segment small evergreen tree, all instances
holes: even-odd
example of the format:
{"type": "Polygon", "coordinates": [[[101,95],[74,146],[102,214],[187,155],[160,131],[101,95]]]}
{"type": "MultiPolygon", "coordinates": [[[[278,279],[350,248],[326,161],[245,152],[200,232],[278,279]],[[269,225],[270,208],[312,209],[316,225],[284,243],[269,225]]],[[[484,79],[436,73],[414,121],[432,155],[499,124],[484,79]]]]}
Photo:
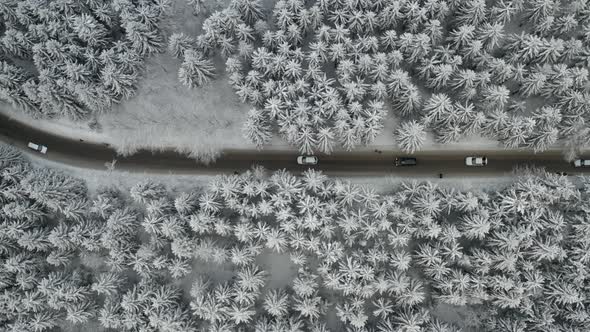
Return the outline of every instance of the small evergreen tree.
{"type": "Polygon", "coordinates": [[[182,84],[189,87],[200,87],[208,83],[211,79],[215,77],[215,69],[211,61],[206,59],[198,52],[189,49],[184,51],[184,60],[179,70],[178,75],[182,84]]]}

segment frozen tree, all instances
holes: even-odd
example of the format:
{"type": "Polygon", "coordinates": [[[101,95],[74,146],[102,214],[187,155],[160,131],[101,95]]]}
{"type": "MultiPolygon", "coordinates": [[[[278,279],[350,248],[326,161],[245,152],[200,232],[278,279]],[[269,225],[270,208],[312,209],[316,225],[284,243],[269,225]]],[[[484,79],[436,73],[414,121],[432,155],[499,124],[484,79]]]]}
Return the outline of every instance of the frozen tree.
{"type": "Polygon", "coordinates": [[[265,295],[263,307],[266,311],[271,315],[275,317],[283,317],[288,314],[289,304],[289,298],[287,294],[281,289],[272,289],[265,295]]]}
{"type": "Polygon", "coordinates": [[[255,144],[260,150],[264,145],[269,143],[272,137],[271,127],[264,119],[262,111],[255,109],[251,109],[248,115],[248,118],[243,127],[244,135],[247,139],[255,144]]]}
{"type": "Polygon", "coordinates": [[[439,123],[444,116],[452,112],[454,107],[449,97],[443,93],[432,95],[429,100],[425,104],[423,110],[422,110],[425,115],[424,119],[426,123],[439,123]]]}
{"type": "Polygon", "coordinates": [[[14,105],[26,107],[27,112],[31,110],[32,105],[29,104],[33,101],[28,99],[21,87],[29,80],[29,76],[25,71],[18,67],[10,64],[4,61],[0,61],[0,92],[4,99],[14,105]]]}
{"type": "Polygon", "coordinates": [[[556,143],[559,136],[559,132],[557,128],[549,128],[541,129],[537,129],[537,133],[531,136],[529,140],[529,146],[536,152],[547,150],[550,146],[556,143]]]}
{"type": "Polygon", "coordinates": [[[54,250],[47,256],[46,261],[51,265],[58,267],[65,267],[69,265],[75,257],[75,252],[71,250],[54,250]]]}
{"type": "Polygon", "coordinates": [[[420,93],[418,89],[415,85],[410,85],[402,89],[400,96],[393,101],[394,108],[398,110],[402,115],[409,115],[419,111],[422,106],[422,98],[420,93]]]}
{"type": "Polygon", "coordinates": [[[473,0],[475,1],[464,2],[459,5],[457,9],[457,15],[456,19],[459,24],[468,25],[466,24],[477,26],[486,21],[487,11],[486,4],[485,0],[473,0]]]}
{"type": "Polygon", "coordinates": [[[514,77],[515,66],[507,63],[502,59],[492,58],[488,64],[492,72],[492,78],[493,82],[498,84],[502,84],[514,77]]]}
{"type": "Polygon", "coordinates": [[[220,202],[216,199],[219,198],[215,195],[210,193],[206,193],[202,195],[201,195],[199,199],[199,205],[202,210],[207,213],[214,213],[220,210],[222,206],[220,202]]]}
{"type": "Polygon", "coordinates": [[[24,58],[30,55],[32,47],[32,43],[23,32],[12,28],[8,28],[4,33],[4,34],[0,40],[0,45],[5,52],[13,55],[20,58],[24,58]]]}
{"type": "Polygon", "coordinates": [[[105,273],[98,276],[95,282],[92,284],[91,289],[98,294],[107,296],[112,297],[118,294],[124,280],[124,279],[116,273],[110,272],[109,273],[105,273]]]}
{"type": "Polygon", "coordinates": [[[101,69],[100,76],[105,89],[111,93],[114,99],[118,100],[123,99],[127,99],[133,96],[135,92],[135,85],[138,78],[135,73],[127,73],[115,65],[110,64],[101,69]]]}
{"type": "Polygon", "coordinates": [[[499,46],[504,37],[504,25],[501,23],[486,23],[480,26],[476,32],[476,34],[483,43],[484,48],[489,51],[494,49],[499,46]]]}
{"type": "Polygon", "coordinates": [[[178,73],[181,83],[189,87],[200,87],[208,83],[211,79],[215,77],[215,69],[211,61],[205,58],[198,52],[191,49],[184,50],[184,59],[178,73]]]}
{"type": "Polygon", "coordinates": [[[317,136],[317,146],[320,151],[329,155],[332,151],[335,138],[333,131],[328,127],[323,128],[319,129],[317,136]]]}
{"type": "Polygon", "coordinates": [[[525,96],[537,95],[541,93],[541,92],[544,87],[547,80],[547,76],[540,72],[535,72],[530,75],[525,77],[520,88],[520,92],[525,96]]]}
{"type": "Polygon", "coordinates": [[[449,44],[451,46],[455,49],[460,49],[465,47],[472,43],[475,36],[475,26],[471,25],[461,25],[456,29],[451,32],[448,38],[449,44]]]}
{"type": "Polygon", "coordinates": [[[258,0],[235,0],[231,2],[231,8],[235,9],[247,23],[253,23],[263,18],[264,18],[262,1],[258,0]]]}
{"type": "Polygon", "coordinates": [[[493,20],[497,21],[499,23],[505,24],[513,18],[513,17],[519,10],[518,6],[515,1],[509,0],[500,0],[493,5],[490,10],[490,14],[493,20]]]}
{"type": "Polygon", "coordinates": [[[64,211],[68,203],[78,201],[85,199],[86,193],[86,187],[84,182],[64,175],[49,169],[36,169],[28,174],[21,182],[22,189],[31,197],[35,199],[40,203],[55,211],[64,211]]]}
{"type": "Polygon", "coordinates": [[[73,25],[74,30],[78,35],[78,37],[91,46],[105,46],[108,42],[108,35],[109,33],[105,27],[93,17],[87,14],[83,14],[80,16],[75,18],[73,25]]]}
{"type": "Polygon", "coordinates": [[[444,33],[442,25],[440,20],[436,19],[431,19],[425,24],[425,28],[424,30],[428,36],[432,41],[433,44],[435,45],[441,42],[443,38],[443,33],[444,33]]]}
{"type": "Polygon", "coordinates": [[[192,38],[188,36],[183,33],[174,33],[169,37],[168,46],[168,51],[174,56],[178,58],[184,57],[185,52],[194,48],[195,42],[192,38]]]}
{"type": "Polygon", "coordinates": [[[483,101],[488,109],[504,109],[509,99],[510,95],[510,91],[505,86],[491,85],[486,89],[484,94],[483,101]]]}
{"type": "Polygon", "coordinates": [[[314,297],[295,297],[294,302],[293,309],[299,313],[301,317],[308,319],[312,321],[316,321],[320,317],[321,311],[320,304],[321,306],[321,299],[318,295],[314,297]]]}
{"type": "Polygon", "coordinates": [[[164,41],[157,30],[153,30],[147,25],[139,22],[131,21],[126,23],[124,27],[126,32],[126,36],[134,50],[136,50],[139,55],[147,55],[160,52],[164,45],[164,41]]]}
{"type": "Polygon", "coordinates": [[[183,193],[174,199],[174,204],[176,211],[182,215],[188,215],[196,211],[198,205],[197,194],[193,192],[188,193],[183,193]]]}
{"type": "Polygon", "coordinates": [[[58,314],[54,311],[49,311],[40,311],[33,314],[28,325],[28,327],[36,331],[41,331],[57,327],[61,320],[58,314]]]}
{"type": "Polygon", "coordinates": [[[432,74],[430,80],[427,81],[427,86],[436,90],[439,90],[445,87],[450,83],[451,77],[454,72],[454,67],[446,63],[441,65],[435,65],[432,70],[432,74]]]}
{"type": "Polygon", "coordinates": [[[451,123],[447,125],[438,129],[437,130],[437,140],[442,143],[456,142],[462,137],[463,133],[462,126],[457,123],[451,123]]]}
{"type": "Polygon", "coordinates": [[[426,133],[424,125],[416,121],[409,121],[401,124],[400,128],[397,130],[396,135],[397,133],[396,139],[401,149],[406,152],[412,153],[416,151],[420,150],[426,139],[426,133]]]}
{"type": "Polygon", "coordinates": [[[24,158],[18,150],[14,148],[7,145],[2,144],[0,147],[0,169],[7,168],[16,165],[24,164],[25,162],[24,158]]]}
{"type": "Polygon", "coordinates": [[[237,285],[241,288],[248,291],[256,291],[264,285],[265,275],[264,271],[260,271],[258,267],[254,266],[249,266],[241,269],[238,273],[237,281],[237,285]]]}
{"type": "Polygon", "coordinates": [[[205,7],[204,2],[203,0],[187,0],[187,2],[193,9],[194,16],[195,15],[200,15],[205,7]]]}
{"type": "Polygon", "coordinates": [[[130,190],[130,194],[133,199],[138,202],[142,203],[146,203],[157,200],[160,198],[167,196],[167,192],[164,186],[161,184],[150,181],[146,181],[135,184],[130,190]]]}
{"type": "Polygon", "coordinates": [[[554,12],[558,9],[558,4],[553,0],[534,0],[526,4],[524,10],[525,18],[531,20],[536,23],[541,21],[549,16],[554,16],[554,12]]]}

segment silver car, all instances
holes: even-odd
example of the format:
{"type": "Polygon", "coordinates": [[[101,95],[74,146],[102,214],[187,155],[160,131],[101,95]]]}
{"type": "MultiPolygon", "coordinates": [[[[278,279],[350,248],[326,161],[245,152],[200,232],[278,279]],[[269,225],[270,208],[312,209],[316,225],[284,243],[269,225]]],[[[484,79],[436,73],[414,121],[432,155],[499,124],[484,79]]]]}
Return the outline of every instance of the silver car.
{"type": "Polygon", "coordinates": [[[301,165],[316,165],[318,162],[318,158],[315,156],[298,156],[297,161],[298,164],[301,165]]]}
{"type": "Polygon", "coordinates": [[[486,166],[488,161],[486,157],[484,156],[469,156],[471,157],[466,157],[465,161],[465,165],[470,166],[486,166]]]}
{"type": "Polygon", "coordinates": [[[41,154],[46,154],[47,150],[47,147],[43,145],[38,144],[31,142],[29,142],[28,145],[29,148],[38,152],[43,153],[41,154]]]}
{"type": "Polygon", "coordinates": [[[575,168],[584,167],[590,167],[590,160],[580,159],[575,159],[573,163],[575,168]]]}

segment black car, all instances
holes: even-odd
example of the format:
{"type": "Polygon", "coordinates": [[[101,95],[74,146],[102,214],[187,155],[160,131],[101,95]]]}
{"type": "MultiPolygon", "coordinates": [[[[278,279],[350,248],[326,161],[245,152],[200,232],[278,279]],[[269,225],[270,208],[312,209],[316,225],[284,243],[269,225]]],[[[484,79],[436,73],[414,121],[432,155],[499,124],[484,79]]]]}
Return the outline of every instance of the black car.
{"type": "Polygon", "coordinates": [[[417,162],[416,158],[402,157],[396,157],[394,161],[395,166],[414,166],[418,163],[417,162]]]}

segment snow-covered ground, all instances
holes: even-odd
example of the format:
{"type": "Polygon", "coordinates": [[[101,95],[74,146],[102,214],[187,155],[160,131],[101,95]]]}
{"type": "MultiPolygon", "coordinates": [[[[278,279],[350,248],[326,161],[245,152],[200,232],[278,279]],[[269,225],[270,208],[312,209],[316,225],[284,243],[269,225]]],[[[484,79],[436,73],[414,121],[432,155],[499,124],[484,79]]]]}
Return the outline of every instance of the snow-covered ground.
{"type": "MultiPolygon", "coordinates": [[[[241,129],[249,106],[241,103],[229,85],[223,72],[224,62],[215,63],[218,70],[218,77],[208,85],[200,89],[190,89],[182,85],[178,79],[178,70],[181,61],[165,52],[147,60],[145,73],[136,96],[130,100],[114,107],[112,112],[101,116],[97,119],[102,128],[102,135],[111,138],[117,150],[123,154],[130,154],[142,148],[155,150],[170,149],[185,153],[197,159],[211,155],[226,148],[238,148],[249,149],[255,146],[242,138],[241,129]]],[[[200,34],[204,15],[195,16],[192,9],[186,1],[172,1],[168,20],[164,21],[164,31],[169,35],[174,32],[183,32],[192,37],[200,34]]],[[[213,9],[217,1],[207,1],[207,6],[213,9]]]]}
{"type": "Polygon", "coordinates": [[[164,184],[171,193],[194,191],[193,190],[206,187],[214,177],[213,175],[181,175],[170,172],[170,174],[152,174],[137,172],[130,172],[115,170],[109,171],[105,165],[105,170],[96,170],[76,167],[39,158],[33,155],[26,155],[32,164],[38,167],[44,167],[61,170],[67,174],[76,178],[80,178],[86,181],[89,190],[91,194],[96,192],[98,188],[111,186],[123,189],[128,189],[137,183],[142,181],[149,180],[164,184]]]}

